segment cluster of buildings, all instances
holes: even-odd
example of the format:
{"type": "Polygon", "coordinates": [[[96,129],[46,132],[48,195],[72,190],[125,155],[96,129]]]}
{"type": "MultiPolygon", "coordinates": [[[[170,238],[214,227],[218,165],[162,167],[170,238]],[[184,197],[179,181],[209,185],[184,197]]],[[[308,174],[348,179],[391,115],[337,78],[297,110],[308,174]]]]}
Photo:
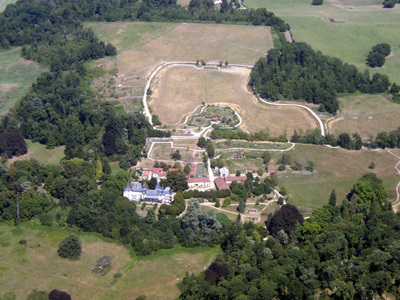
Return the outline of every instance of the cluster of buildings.
{"type": "MultiPolygon", "coordinates": [[[[175,168],[171,168],[167,171],[164,171],[163,168],[147,168],[141,175],[141,180],[149,180],[153,178],[157,178],[157,184],[155,189],[149,189],[148,185],[136,182],[132,184],[129,181],[123,192],[123,196],[132,201],[139,201],[149,203],[171,204],[175,193],[168,187],[162,187],[159,180],[166,179],[168,172],[179,170],[175,168]]],[[[246,180],[247,176],[230,176],[228,167],[218,168],[219,177],[214,180],[214,184],[217,190],[229,189],[231,184],[233,181],[242,182],[246,180]]],[[[196,165],[190,165],[191,169],[187,180],[189,189],[208,189],[212,187],[212,183],[209,176],[195,177],[196,165]]],[[[269,165],[268,170],[268,174],[276,173],[275,167],[269,165]]]]}
{"type": "Polygon", "coordinates": [[[179,170],[176,168],[171,168],[167,171],[164,171],[163,168],[148,168],[148,169],[143,171],[141,178],[141,179],[145,180],[149,180],[153,178],[159,179],[159,180],[164,179],[168,178],[167,177],[168,172],[175,171],[179,170]]]}

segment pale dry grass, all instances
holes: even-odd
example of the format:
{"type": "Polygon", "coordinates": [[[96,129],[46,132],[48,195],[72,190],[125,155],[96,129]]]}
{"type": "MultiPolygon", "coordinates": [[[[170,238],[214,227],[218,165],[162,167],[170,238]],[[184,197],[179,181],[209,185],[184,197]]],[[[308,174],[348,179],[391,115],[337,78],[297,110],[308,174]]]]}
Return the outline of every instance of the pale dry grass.
{"type": "Polygon", "coordinates": [[[183,117],[189,114],[203,102],[210,104],[219,104],[233,107],[237,110],[243,119],[242,129],[248,132],[265,131],[269,131],[271,135],[288,134],[292,134],[295,129],[312,129],[317,127],[316,123],[304,110],[293,107],[279,107],[263,105],[257,102],[257,100],[252,94],[247,91],[247,82],[250,71],[244,69],[232,68],[232,72],[221,72],[209,69],[199,70],[189,67],[169,67],[162,70],[154,82],[152,99],[150,105],[154,113],[158,115],[162,123],[171,124],[175,124],[181,121],[183,117]]]}
{"type": "Polygon", "coordinates": [[[240,25],[191,24],[183,23],[171,31],[141,46],[126,52],[118,56],[118,70],[124,74],[126,80],[131,80],[145,76],[149,76],[152,70],[163,62],[168,61],[187,60],[194,61],[198,59],[202,59],[207,61],[212,60],[234,63],[253,64],[270,49],[273,47],[273,42],[269,27],[261,26],[257,27],[240,25]]]}
{"type": "Polygon", "coordinates": [[[62,259],[57,254],[58,245],[61,240],[68,235],[67,231],[43,228],[39,229],[31,229],[24,226],[18,226],[19,233],[15,235],[15,227],[3,225],[0,228],[0,293],[14,292],[18,299],[25,299],[35,289],[49,292],[55,288],[68,292],[72,298],[77,300],[114,299],[123,300],[134,299],[144,293],[148,299],[176,299],[180,292],[176,285],[183,277],[186,271],[190,273],[199,273],[211,263],[220,248],[195,248],[187,249],[177,246],[173,249],[163,250],[145,258],[137,259],[132,263],[132,259],[127,248],[119,244],[106,242],[96,236],[87,233],[82,236],[82,256],[77,260],[62,259]],[[95,276],[91,271],[99,258],[106,255],[112,258],[111,270],[103,276],[95,276]],[[27,246],[18,244],[19,239],[26,239],[27,246]],[[115,279],[114,275],[118,273],[122,275],[119,279],[115,279]]]}
{"type": "Polygon", "coordinates": [[[400,126],[398,118],[400,111],[400,105],[392,102],[385,95],[361,95],[356,97],[352,96],[338,99],[340,100],[340,115],[337,121],[332,121],[330,127],[332,133],[336,135],[340,134],[342,132],[359,133],[363,139],[367,139],[371,135],[375,137],[377,133],[384,131],[390,131],[395,129],[400,126]]]}

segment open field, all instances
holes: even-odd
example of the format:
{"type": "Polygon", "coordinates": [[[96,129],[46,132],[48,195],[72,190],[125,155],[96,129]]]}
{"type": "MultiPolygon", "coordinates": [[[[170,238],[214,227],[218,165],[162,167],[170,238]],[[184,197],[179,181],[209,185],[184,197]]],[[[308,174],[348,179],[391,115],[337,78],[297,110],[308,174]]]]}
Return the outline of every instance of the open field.
{"type": "Polygon", "coordinates": [[[395,37],[400,35],[400,6],[390,9],[382,9],[382,1],[374,0],[363,1],[343,0],[327,0],[320,6],[312,6],[310,0],[298,0],[294,1],[288,0],[279,1],[275,0],[245,0],[245,5],[252,8],[265,7],[289,23],[294,40],[308,42],[315,50],[321,50],[324,54],[337,57],[348,63],[353,64],[361,70],[366,69],[365,59],[372,46],[379,43],[389,43],[392,48],[393,56],[387,59],[385,65],[379,70],[370,69],[371,73],[378,71],[389,76],[392,81],[400,82],[400,55],[399,42],[395,37]],[[335,22],[330,22],[329,17],[334,18],[335,22]]]}
{"type": "Polygon", "coordinates": [[[34,143],[30,140],[26,140],[27,145],[28,149],[28,153],[24,155],[18,157],[14,157],[8,161],[10,164],[16,161],[21,160],[32,159],[30,158],[36,159],[39,163],[44,164],[49,163],[58,164],[64,156],[65,146],[61,146],[50,150],[46,148],[46,146],[39,143],[34,143]]]}
{"type": "Polygon", "coordinates": [[[123,53],[132,49],[150,42],[176,28],[180,24],[174,23],[139,22],[86,22],[84,25],[91,28],[101,40],[111,43],[116,47],[119,54],[123,53]]]}
{"type": "MultiPolygon", "coordinates": [[[[195,61],[198,59],[222,61],[227,61],[233,63],[238,63],[253,64],[271,48],[273,47],[273,43],[270,28],[239,25],[192,24],[183,23],[173,28],[169,27],[162,30],[155,27],[156,32],[160,33],[160,30],[166,34],[160,35],[153,35],[154,40],[147,39],[149,42],[137,47],[135,42],[125,48],[133,50],[124,52],[118,56],[118,69],[122,74],[121,82],[125,85],[132,86],[133,89],[142,91],[148,79],[146,79],[155,68],[163,62],[168,61],[186,60],[195,61]]],[[[119,38],[119,34],[113,34],[110,38],[115,39],[119,38]]],[[[147,34],[151,36],[151,31],[147,34]]]]}
{"type": "Polygon", "coordinates": [[[0,51],[0,116],[5,115],[28,90],[31,85],[44,70],[46,69],[35,63],[21,58],[20,47],[5,51],[0,51]]]}
{"type": "Polygon", "coordinates": [[[0,0],[0,12],[2,12],[8,4],[17,2],[14,0],[0,0]]]}
{"type": "MultiPolygon", "coordinates": [[[[338,202],[341,202],[345,197],[359,177],[366,173],[373,172],[383,181],[391,200],[395,200],[395,187],[400,179],[396,172],[394,167],[398,160],[385,151],[350,151],[342,149],[333,149],[325,147],[308,145],[297,145],[294,149],[285,153],[291,156],[292,161],[297,158],[305,163],[308,161],[313,161],[315,165],[315,171],[310,175],[300,175],[300,173],[289,170],[278,174],[279,185],[283,185],[287,188],[289,195],[289,202],[300,207],[309,207],[314,208],[327,203],[329,198],[330,192],[335,188],[338,202]],[[368,168],[371,162],[375,162],[376,166],[373,170],[368,168]]],[[[272,163],[274,163],[280,158],[281,154],[274,154],[272,163]]]]}
{"type": "MultiPolygon", "coordinates": [[[[235,174],[237,170],[241,171],[242,174],[246,174],[248,172],[255,172],[262,167],[264,170],[265,166],[261,159],[256,159],[252,158],[250,159],[245,157],[241,159],[237,159],[233,157],[235,153],[225,153],[220,157],[226,161],[226,164],[229,170],[230,174],[235,174]]],[[[261,158],[261,153],[259,155],[261,158]]]]}
{"type": "Polygon", "coordinates": [[[257,102],[257,100],[252,94],[248,92],[246,86],[250,70],[239,68],[234,68],[230,71],[222,72],[210,69],[199,70],[189,67],[175,67],[164,68],[155,79],[154,83],[152,99],[150,103],[153,113],[158,115],[161,122],[168,124],[175,124],[180,122],[184,117],[192,112],[204,101],[208,104],[217,103],[235,108],[243,119],[243,123],[240,127],[245,131],[250,132],[255,132],[260,130],[269,131],[271,135],[288,134],[292,134],[295,129],[309,129],[316,128],[316,123],[304,110],[294,107],[279,107],[263,105],[257,102]]]}
{"type": "Polygon", "coordinates": [[[195,61],[197,59],[221,61],[234,63],[253,64],[270,49],[274,46],[269,27],[259,27],[240,25],[193,24],[182,23],[173,30],[150,42],[132,50],[119,55],[119,70],[124,73],[132,71],[139,68],[143,65],[153,67],[164,61],[185,60],[195,61]]]}
{"type": "Polygon", "coordinates": [[[43,290],[48,292],[55,288],[66,291],[75,299],[134,299],[144,293],[148,299],[174,299],[180,294],[176,285],[183,277],[186,271],[198,273],[212,261],[219,250],[218,248],[198,248],[186,249],[178,246],[172,249],[162,250],[151,256],[136,259],[132,259],[127,249],[123,246],[102,238],[98,235],[86,233],[80,235],[83,246],[81,258],[75,261],[65,260],[56,255],[59,242],[69,234],[66,230],[44,228],[30,229],[27,225],[16,227],[0,225],[0,288],[2,294],[13,291],[19,299],[26,299],[27,295],[34,289],[43,290]],[[112,267],[110,272],[103,276],[96,276],[91,273],[96,261],[101,257],[107,255],[112,257],[112,267]],[[19,239],[26,239],[27,246],[18,244],[19,239]],[[120,278],[113,277],[118,273],[120,278]]]}
{"type": "Polygon", "coordinates": [[[340,104],[340,112],[338,116],[335,120],[329,122],[329,131],[334,134],[337,135],[343,132],[356,132],[360,134],[363,139],[368,139],[369,135],[376,136],[378,132],[394,130],[400,126],[398,118],[400,111],[400,105],[392,102],[385,95],[360,95],[358,96],[350,96],[339,98],[340,104]]]}

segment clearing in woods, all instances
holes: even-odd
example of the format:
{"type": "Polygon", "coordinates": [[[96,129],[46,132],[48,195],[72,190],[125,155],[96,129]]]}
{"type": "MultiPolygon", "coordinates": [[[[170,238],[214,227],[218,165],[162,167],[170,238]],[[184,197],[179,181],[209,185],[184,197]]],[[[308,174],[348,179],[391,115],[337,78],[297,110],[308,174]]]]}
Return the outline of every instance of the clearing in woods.
{"type": "Polygon", "coordinates": [[[0,52],[0,116],[7,114],[10,108],[14,107],[15,103],[24,95],[26,94],[30,86],[45,69],[36,63],[21,58],[21,48],[20,47],[9,50],[0,52]]]}
{"type": "Polygon", "coordinates": [[[164,69],[157,75],[153,84],[153,94],[151,97],[150,106],[154,114],[158,115],[161,122],[167,124],[178,124],[184,117],[192,112],[204,102],[208,104],[217,103],[235,108],[243,119],[243,124],[239,127],[248,132],[265,131],[269,131],[271,135],[292,134],[295,129],[302,129],[304,130],[318,128],[316,122],[305,110],[293,107],[281,107],[269,106],[258,103],[257,99],[247,91],[247,82],[250,70],[246,69],[232,67],[231,71],[224,72],[211,69],[197,70],[192,67],[172,66],[164,69]]]}
{"type": "Polygon", "coordinates": [[[176,299],[180,293],[176,284],[181,281],[186,271],[190,273],[200,273],[213,261],[216,254],[220,251],[218,247],[212,248],[201,247],[188,249],[178,246],[171,249],[159,251],[151,256],[140,258],[132,258],[127,248],[111,240],[104,239],[98,234],[84,233],[80,234],[82,241],[82,255],[80,259],[73,261],[61,258],[57,255],[58,243],[69,234],[66,230],[41,227],[37,229],[32,229],[25,225],[15,226],[0,225],[0,277],[8,280],[0,280],[0,287],[1,293],[14,292],[18,299],[26,299],[30,292],[36,289],[49,292],[55,288],[66,291],[71,295],[72,299],[134,299],[144,293],[148,299],[176,299]],[[107,255],[112,258],[112,266],[110,271],[102,276],[95,276],[91,271],[99,258],[107,255]],[[18,244],[21,239],[27,240],[27,245],[18,244]]]}
{"type": "Polygon", "coordinates": [[[45,164],[50,163],[55,164],[59,164],[64,155],[65,146],[60,146],[53,149],[47,149],[46,146],[39,143],[38,142],[34,143],[30,140],[26,140],[28,151],[28,153],[17,157],[15,156],[7,161],[9,165],[15,162],[21,160],[35,159],[41,164],[45,164]]]}
{"type": "Polygon", "coordinates": [[[389,100],[387,95],[361,95],[357,96],[350,96],[339,98],[340,104],[340,110],[339,115],[330,121],[328,123],[329,132],[338,135],[343,132],[348,132],[352,133],[356,132],[360,134],[363,139],[367,140],[371,135],[376,136],[379,132],[386,131],[390,131],[398,128],[400,124],[398,118],[400,111],[400,105],[392,102],[389,100]]]}

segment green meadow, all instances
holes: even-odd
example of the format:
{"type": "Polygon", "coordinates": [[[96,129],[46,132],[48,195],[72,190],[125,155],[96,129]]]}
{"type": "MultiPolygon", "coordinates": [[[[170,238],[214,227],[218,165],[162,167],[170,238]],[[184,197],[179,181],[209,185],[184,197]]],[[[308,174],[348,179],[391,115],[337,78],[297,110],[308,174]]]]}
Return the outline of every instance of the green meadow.
{"type": "Polygon", "coordinates": [[[383,9],[380,1],[371,0],[367,1],[329,1],[325,0],[322,6],[311,6],[311,0],[297,0],[293,1],[285,0],[280,1],[272,0],[245,0],[245,5],[251,8],[265,7],[289,23],[294,40],[309,43],[314,49],[322,51],[326,55],[338,57],[347,63],[353,64],[361,70],[367,69],[365,62],[366,57],[372,46],[379,43],[388,43],[392,49],[392,56],[387,58],[384,66],[379,69],[369,69],[371,73],[378,72],[388,75],[392,81],[400,83],[400,43],[397,37],[400,36],[400,7],[396,5],[395,9],[383,9]],[[333,18],[336,22],[331,22],[328,18],[333,18]]]}
{"type": "Polygon", "coordinates": [[[186,271],[190,273],[200,273],[213,261],[220,248],[214,248],[200,247],[187,249],[180,246],[160,251],[150,256],[142,257],[133,256],[130,248],[122,245],[114,240],[104,238],[98,234],[75,232],[82,239],[82,256],[76,260],[61,259],[57,254],[58,245],[62,239],[69,235],[70,230],[45,227],[32,222],[16,226],[0,224],[0,277],[8,280],[0,280],[0,295],[11,292],[16,294],[17,299],[25,300],[34,289],[47,292],[56,289],[67,291],[73,299],[134,299],[143,294],[149,299],[176,299],[180,293],[177,285],[183,278],[186,271]],[[97,276],[91,272],[99,258],[106,255],[111,257],[112,261],[111,271],[102,276],[97,276]],[[27,244],[21,244],[19,240],[25,240],[27,244]]]}
{"type": "Polygon", "coordinates": [[[20,47],[5,51],[0,51],[0,116],[4,116],[28,90],[31,85],[36,79],[45,69],[41,66],[31,61],[21,58],[20,47]]]}

